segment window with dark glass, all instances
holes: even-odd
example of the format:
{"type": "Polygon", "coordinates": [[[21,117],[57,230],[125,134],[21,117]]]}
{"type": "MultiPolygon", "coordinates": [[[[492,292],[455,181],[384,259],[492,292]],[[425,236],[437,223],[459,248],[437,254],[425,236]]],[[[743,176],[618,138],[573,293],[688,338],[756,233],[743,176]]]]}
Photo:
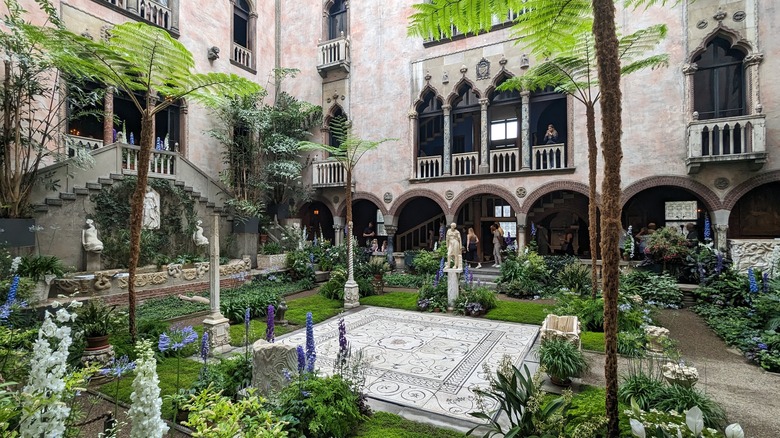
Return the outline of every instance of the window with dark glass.
{"type": "MultiPolygon", "coordinates": [[[[518,91],[496,91],[490,93],[489,100],[490,104],[489,109],[489,134],[490,144],[492,149],[516,146],[519,133],[518,117],[520,112],[521,98],[518,91]]],[[[508,78],[504,77],[498,84],[502,83],[508,78]]]]}
{"type": "Polygon", "coordinates": [[[328,39],[334,39],[340,37],[342,34],[347,35],[347,25],[346,21],[347,15],[346,0],[336,0],[329,9],[328,20],[328,39]]]}
{"type": "Polygon", "coordinates": [[[233,42],[245,48],[249,48],[249,31],[248,31],[250,8],[248,2],[245,0],[236,0],[234,4],[233,31],[233,42]]]}
{"type": "Polygon", "coordinates": [[[418,104],[416,108],[418,115],[418,156],[433,156],[442,155],[443,151],[443,132],[444,124],[442,106],[442,101],[436,97],[435,93],[429,90],[423,97],[423,101],[418,104]]]}
{"type": "Polygon", "coordinates": [[[452,150],[452,154],[471,152],[477,151],[479,142],[480,124],[480,109],[479,100],[475,92],[469,84],[463,84],[458,90],[458,95],[453,102],[452,107],[452,123],[451,134],[453,139],[452,150]]]}
{"type": "Polygon", "coordinates": [[[694,75],[694,110],[697,111],[701,120],[745,115],[745,83],[743,62],[745,55],[741,50],[732,47],[726,39],[717,37],[708,44],[705,51],[693,60],[698,67],[694,75]]]}

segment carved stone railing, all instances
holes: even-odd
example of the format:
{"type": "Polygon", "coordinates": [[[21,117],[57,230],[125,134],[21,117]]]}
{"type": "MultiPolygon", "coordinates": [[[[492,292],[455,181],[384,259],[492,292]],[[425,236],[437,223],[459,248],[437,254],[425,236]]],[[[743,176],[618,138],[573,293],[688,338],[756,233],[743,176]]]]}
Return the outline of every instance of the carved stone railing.
{"type": "Polygon", "coordinates": [[[702,163],[730,161],[752,161],[752,170],[757,170],[763,166],[767,159],[765,115],[761,114],[690,122],[688,126],[688,157],[686,161],[689,173],[697,173],[702,163]]]}
{"type": "Polygon", "coordinates": [[[103,0],[104,2],[114,6],[122,10],[126,13],[137,16],[155,25],[167,30],[174,30],[174,19],[171,4],[177,0],[103,0]]]}
{"type": "Polygon", "coordinates": [[[350,60],[349,45],[349,40],[343,33],[340,37],[326,42],[322,42],[318,44],[318,50],[319,56],[317,69],[324,78],[329,70],[341,69],[349,73],[350,60]]]}
{"type": "Polygon", "coordinates": [[[517,148],[508,148],[506,149],[494,150],[490,152],[489,163],[490,173],[503,173],[516,172],[520,170],[519,151],[517,148]]]}
{"type": "Polygon", "coordinates": [[[478,152],[470,152],[466,153],[452,154],[453,175],[473,175],[478,173],[478,152]]]}
{"type": "Polygon", "coordinates": [[[235,62],[243,66],[248,68],[252,68],[252,52],[248,49],[234,42],[232,45],[231,59],[235,62]]]}
{"type": "Polygon", "coordinates": [[[66,146],[70,149],[79,149],[94,150],[99,148],[103,146],[103,141],[98,139],[67,134],[65,136],[66,146]]]}
{"type": "Polygon", "coordinates": [[[337,161],[328,160],[326,161],[314,162],[312,166],[312,186],[316,188],[319,187],[342,187],[346,185],[346,170],[343,164],[337,161]]]}
{"type": "Polygon", "coordinates": [[[416,178],[420,179],[427,178],[432,178],[441,176],[442,172],[442,156],[431,156],[427,157],[417,157],[416,174],[416,178]]]}
{"type": "Polygon", "coordinates": [[[764,272],[769,272],[772,267],[772,263],[773,253],[777,247],[780,252],[780,239],[729,239],[729,249],[730,255],[733,261],[733,268],[741,272],[745,272],[750,268],[758,269],[764,272]]]}
{"type": "Polygon", "coordinates": [[[552,144],[550,145],[537,145],[532,147],[531,168],[534,170],[559,169],[566,168],[565,155],[565,144],[552,144]]]}
{"type": "MultiPolygon", "coordinates": [[[[176,178],[176,161],[178,157],[178,153],[169,151],[152,150],[149,165],[149,176],[161,178],[176,178]]],[[[122,173],[127,174],[136,174],[138,166],[140,149],[138,146],[126,145],[122,145],[122,173]]]]}

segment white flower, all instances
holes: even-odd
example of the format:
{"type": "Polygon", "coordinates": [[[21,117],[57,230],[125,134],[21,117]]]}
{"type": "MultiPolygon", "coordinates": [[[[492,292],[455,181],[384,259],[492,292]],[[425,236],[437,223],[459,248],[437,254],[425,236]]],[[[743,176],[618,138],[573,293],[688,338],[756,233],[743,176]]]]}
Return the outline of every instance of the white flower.
{"type": "Polygon", "coordinates": [[[79,308],[83,306],[83,302],[75,300],[69,304],[69,307],[74,308],[79,308]]]}
{"type": "Polygon", "coordinates": [[[11,272],[12,274],[17,272],[17,271],[22,259],[21,256],[18,256],[14,258],[11,265],[11,272]]]}
{"type": "Polygon", "coordinates": [[[632,418],[631,420],[630,418],[630,423],[632,432],[636,437],[641,438],[646,438],[645,428],[644,427],[642,423],[638,420],[632,418]]]}
{"type": "Polygon", "coordinates": [[[56,318],[57,322],[62,323],[68,322],[71,318],[71,316],[69,312],[64,308],[60,308],[56,313],[56,318]]]}
{"type": "Polygon", "coordinates": [[[725,434],[726,438],[744,438],[744,433],[741,427],[737,422],[726,427],[725,434]]]}
{"type": "Polygon", "coordinates": [[[686,424],[691,431],[695,436],[699,436],[699,435],[704,427],[703,416],[702,412],[698,406],[695,406],[686,412],[686,424]]]}
{"type": "Polygon", "coordinates": [[[138,355],[135,379],[132,384],[133,390],[131,396],[132,406],[128,412],[132,425],[130,438],[161,438],[169,428],[161,418],[161,411],[162,401],[160,397],[159,381],[156,371],[156,362],[151,343],[147,341],[140,341],[137,347],[138,355]]]}

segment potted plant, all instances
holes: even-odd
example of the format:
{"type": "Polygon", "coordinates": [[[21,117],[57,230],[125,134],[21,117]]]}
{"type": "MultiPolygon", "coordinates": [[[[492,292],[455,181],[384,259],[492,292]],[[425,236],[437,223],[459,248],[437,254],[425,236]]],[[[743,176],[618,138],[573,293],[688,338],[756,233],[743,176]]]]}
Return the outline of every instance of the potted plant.
{"type": "Polygon", "coordinates": [[[62,277],[65,273],[65,268],[56,256],[23,256],[16,272],[22,277],[26,277],[36,282],[36,290],[35,294],[37,299],[43,301],[49,298],[49,287],[52,281],[58,277],[62,277]]]}
{"type": "Polygon", "coordinates": [[[465,309],[465,314],[469,316],[478,317],[484,315],[485,311],[484,307],[478,302],[471,302],[466,304],[465,309]]]}
{"type": "Polygon", "coordinates": [[[280,270],[286,267],[287,258],[286,254],[283,253],[281,245],[277,242],[268,242],[259,248],[259,252],[257,258],[258,269],[265,270],[280,270]]]}
{"type": "Polygon", "coordinates": [[[389,264],[382,258],[372,258],[365,266],[365,270],[367,274],[373,276],[374,280],[381,281],[384,275],[390,268],[389,264]]]}
{"type": "Polygon", "coordinates": [[[576,345],[563,338],[557,337],[554,337],[543,340],[538,352],[540,364],[544,367],[551,379],[551,383],[561,386],[569,386],[571,382],[570,378],[575,377],[580,377],[589,369],[589,365],[583,354],[576,345]]]}
{"type": "Polygon", "coordinates": [[[118,324],[118,319],[115,313],[116,305],[110,306],[100,299],[93,299],[87,301],[79,311],[76,320],[76,328],[82,332],[86,340],[87,344],[86,350],[92,351],[105,348],[109,345],[108,339],[112,331],[118,324]]]}

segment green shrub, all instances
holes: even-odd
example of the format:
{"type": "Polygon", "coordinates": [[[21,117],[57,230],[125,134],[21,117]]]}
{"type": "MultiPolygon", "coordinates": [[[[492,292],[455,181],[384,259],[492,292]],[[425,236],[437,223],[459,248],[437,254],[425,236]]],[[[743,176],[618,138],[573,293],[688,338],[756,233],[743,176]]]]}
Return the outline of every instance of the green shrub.
{"type": "MultiPolygon", "coordinates": [[[[566,412],[566,416],[565,437],[575,436],[574,431],[577,427],[589,423],[597,423],[602,419],[606,418],[606,410],[604,401],[606,397],[606,393],[604,388],[600,388],[588,386],[581,386],[580,391],[573,396],[566,412]]],[[[629,407],[620,402],[618,410],[620,418],[620,437],[632,437],[629,422],[624,413],[629,407]]],[[[593,434],[583,435],[581,434],[576,436],[585,436],[589,438],[606,437],[606,425],[593,431],[593,434]]]]}
{"type": "Polygon", "coordinates": [[[578,262],[570,263],[565,265],[562,270],[551,272],[558,272],[556,279],[559,287],[564,288],[571,292],[582,296],[590,294],[591,288],[591,273],[588,267],[578,262]]]}
{"type": "Polygon", "coordinates": [[[651,305],[676,308],[681,305],[683,295],[679,288],[675,279],[668,275],[658,275],[645,271],[635,270],[620,277],[620,291],[625,295],[640,295],[645,303],[651,305]]]}
{"type": "Polygon", "coordinates": [[[579,321],[583,330],[598,332],[603,332],[603,298],[592,299],[590,298],[580,298],[579,296],[568,294],[564,294],[559,299],[556,307],[553,312],[555,315],[573,315],[578,316],[579,321]]]}
{"type": "Polygon", "coordinates": [[[538,351],[540,365],[546,368],[548,374],[555,379],[561,381],[565,381],[572,377],[579,377],[590,368],[582,352],[574,344],[563,338],[549,338],[542,341],[538,351]]]}
{"type": "Polygon", "coordinates": [[[414,258],[413,263],[413,267],[416,274],[421,276],[434,275],[439,269],[443,256],[440,251],[431,251],[421,250],[414,258]]]}
{"type": "Polygon", "coordinates": [[[384,276],[384,281],[387,286],[400,287],[413,288],[418,289],[423,283],[424,277],[417,275],[410,274],[404,273],[389,273],[384,276]]]}
{"type": "Polygon", "coordinates": [[[632,399],[642,410],[648,410],[656,404],[665,385],[662,379],[660,363],[656,363],[655,359],[635,359],[630,362],[628,375],[624,376],[618,390],[618,396],[620,401],[629,405],[632,399]]]}
{"type": "Polygon", "coordinates": [[[547,256],[542,256],[546,267],[548,272],[551,273],[550,281],[555,280],[556,274],[561,272],[568,266],[574,264],[582,265],[580,261],[577,257],[569,255],[545,255],[547,256]]]}
{"type": "Polygon", "coordinates": [[[269,305],[277,306],[280,300],[280,296],[275,292],[267,290],[260,290],[253,293],[248,293],[244,295],[228,298],[221,301],[220,308],[223,315],[235,323],[244,321],[245,312],[247,308],[250,310],[250,317],[254,318],[266,316],[269,305]]]}
{"type": "Polygon", "coordinates": [[[687,387],[672,384],[664,386],[658,395],[658,398],[652,407],[661,411],[668,412],[673,410],[679,412],[683,412],[696,406],[700,408],[703,414],[704,422],[706,427],[719,428],[726,424],[726,418],[725,413],[719,404],[706,394],[695,387],[687,387]]]}
{"type": "Polygon", "coordinates": [[[231,357],[220,359],[217,363],[211,364],[202,371],[198,378],[193,384],[190,389],[192,393],[197,393],[211,386],[215,390],[219,391],[223,395],[235,399],[238,394],[241,390],[250,386],[252,375],[252,361],[251,357],[243,354],[236,354],[231,357]]]}
{"type": "Polygon", "coordinates": [[[498,291],[512,297],[525,298],[544,294],[544,286],[548,279],[549,271],[545,263],[545,259],[531,250],[527,253],[521,254],[510,253],[501,265],[500,274],[496,282],[498,291]]]}
{"type": "Polygon", "coordinates": [[[282,253],[282,247],[278,242],[270,241],[261,245],[258,249],[260,254],[265,255],[276,255],[282,253]]]}
{"type": "Polygon", "coordinates": [[[305,250],[299,250],[288,252],[287,257],[286,264],[289,270],[290,277],[294,280],[298,280],[307,279],[313,281],[315,277],[313,266],[313,257],[308,250],[304,249],[305,250]]]}
{"type": "Polygon", "coordinates": [[[27,277],[35,281],[43,280],[46,275],[53,275],[57,277],[63,276],[66,270],[64,266],[56,256],[23,256],[17,270],[16,274],[22,277],[27,277]]]}
{"type": "Polygon", "coordinates": [[[278,410],[280,417],[291,416],[297,419],[300,430],[289,431],[292,436],[305,436],[315,438],[346,437],[350,435],[363,418],[358,407],[358,395],[353,393],[348,382],[338,375],[327,377],[322,377],[314,375],[307,375],[298,378],[288,386],[280,391],[278,395],[278,410]]]}
{"type": "Polygon", "coordinates": [[[622,331],[618,333],[617,342],[617,352],[622,355],[629,357],[640,357],[644,356],[645,352],[644,346],[646,341],[644,332],[638,331],[622,331]]]}

